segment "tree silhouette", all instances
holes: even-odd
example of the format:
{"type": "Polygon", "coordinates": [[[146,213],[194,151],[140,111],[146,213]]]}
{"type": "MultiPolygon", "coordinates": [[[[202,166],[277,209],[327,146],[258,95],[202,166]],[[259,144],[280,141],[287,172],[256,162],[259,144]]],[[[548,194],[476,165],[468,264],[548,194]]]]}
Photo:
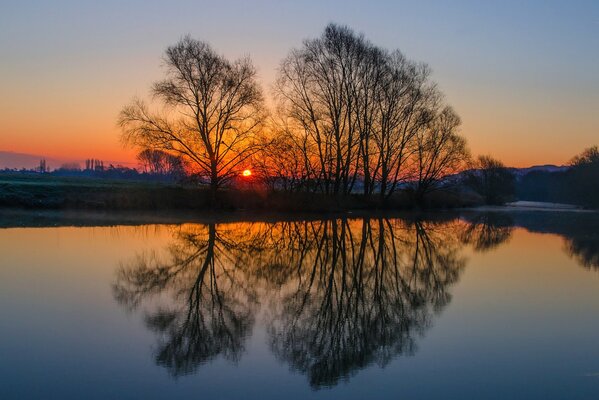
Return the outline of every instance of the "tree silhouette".
{"type": "Polygon", "coordinates": [[[465,166],[469,159],[469,152],[465,139],[457,133],[461,122],[459,117],[451,107],[447,106],[440,109],[432,109],[434,114],[424,128],[419,130],[415,136],[414,145],[414,155],[411,160],[412,182],[416,203],[422,205],[427,194],[442,188],[440,184],[444,177],[458,172],[465,166]]]}
{"type": "Polygon", "coordinates": [[[276,86],[276,91],[282,126],[276,133],[286,136],[286,140],[274,139],[271,150],[266,146],[265,153],[274,169],[279,165],[294,165],[297,171],[288,175],[301,178],[302,183],[311,190],[334,195],[347,195],[359,190],[368,198],[378,193],[378,200],[382,202],[389,198],[401,184],[416,179],[422,196],[432,190],[439,179],[456,171],[467,157],[465,140],[456,133],[460,120],[450,107],[444,105],[442,94],[430,78],[430,70],[426,65],[408,60],[399,50],[389,51],[375,45],[348,27],[329,23],[320,37],[304,41],[301,48],[292,50],[282,62],[276,86]],[[288,149],[283,155],[275,149],[282,147],[288,149]],[[291,163],[288,154],[293,155],[291,163]]]}
{"type": "Polygon", "coordinates": [[[495,159],[490,156],[479,156],[474,165],[474,170],[469,171],[466,180],[466,184],[483,197],[486,204],[496,205],[504,203],[513,199],[515,194],[515,176],[500,161],[495,159]]]}
{"type": "Polygon", "coordinates": [[[217,189],[239,174],[241,166],[257,149],[254,137],[263,119],[263,96],[256,80],[256,71],[248,57],[232,62],[219,55],[206,43],[186,36],[173,46],[168,47],[165,54],[166,78],[153,84],[152,95],[161,102],[163,112],[154,112],[140,99],[135,100],[120,112],[119,123],[123,129],[122,140],[138,147],[162,150],[184,158],[203,177],[207,179],[214,195],[217,189]]]}
{"type": "Polygon", "coordinates": [[[599,208],[599,185],[596,183],[599,182],[599,147],[594,146],[585,150],[579,155],[573,158],[570,170],[566,172],[567,189],[570,193],[571,198],[577,203],[596,208],[599,208]]]}

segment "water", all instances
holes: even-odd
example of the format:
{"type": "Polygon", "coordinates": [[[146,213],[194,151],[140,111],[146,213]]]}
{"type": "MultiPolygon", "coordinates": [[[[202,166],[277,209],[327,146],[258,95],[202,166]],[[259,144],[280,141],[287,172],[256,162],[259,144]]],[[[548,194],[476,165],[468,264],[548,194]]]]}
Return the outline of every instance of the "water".
{"type": "MultiPolygon", "coordinates": [[[[392,398],[589,399],[599,398],[599,215],[591,213],[555,212],[513,212],[509,213],[437,214],[425,217],[287,220],[280,222],[225,222],[100,226],[61,226],[61,218],[48,221],[39,216],[4,218],[0,232],[0,399],[138,399],[196,397],[222,399],[392,398]]],[[[85,225],[85,219],[69,219],[67,225],[85,225]]]]}

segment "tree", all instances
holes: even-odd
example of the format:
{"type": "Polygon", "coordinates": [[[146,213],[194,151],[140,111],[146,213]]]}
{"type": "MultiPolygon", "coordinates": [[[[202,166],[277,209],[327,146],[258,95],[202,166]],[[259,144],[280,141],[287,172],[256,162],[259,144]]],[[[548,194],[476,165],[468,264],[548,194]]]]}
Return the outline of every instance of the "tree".
{"type": "Polygon", "coordinates": [[[408,167],[419,155],[423,157],[420,161],[428,162],[418,188],[428,192],[444,173],[453,171],[460,162],[459,156],[466,156],[465,142],[453,132],[459,123],[457,115],[449,109],[439,111],[442,95],[430,78],[430,70],[426,65],[407,60],[399,50],[391,52],[374,45],[348,27],[329,24],[320,37],[305,41],[301,48],[292,50],[281,66],[276,89],[285,129],[280,130],[291,138],[286,142],[296,146],[305,161],[299,165],[308,182],[313,190],[335,195],[347,195],[358,189],[361,182],[363,195],[368,198],[378,193],[380,203],[389,198],[402,183],[414,178],[408,167]],[[428,147],[425,149],[416,145],[419,139],[428,147]]]}
{"type": "Polygon", "coordinates": [[[153,174],[169,176],[180,177],[184,175],[184,167],[180,157],[170,154],[160,150],[144,149],[137,155],[137,159],[142,168],[143,172],[153,174]]]}
{"type": "Polygon", "coordinates": [[[592,147],[585,149],[581,154],[576,156],[571,160],[570,164],[573,166],[599,165],[599,146],[592,146],[592,147]]]}
{"type": "Polygon", "coordinates": [[[152,94],[162,107],[162,111],[152,111],[142,100],[136,99],[121,111],[118,123],[123,128],[122,139],[126,143],[145,148],[152,148],[180,156],[190,163],[209,183],[214,198],[218,189],[239,173],[241,166],[257,149],[254,137],[263,119],[263,96],[256,79],[256,71],[249,58],[243,58],[232,62],[219,55],[206,43],[186,36],[176,44],[167,48],[164,59],[167,78],[152,85],[152,94]]]}
{"type": "Polygon", "coordinates": [[[429,123],[415,135],[414,152],[412,169],[414,174],[415,198],[418,203],[423,204],[425,195],[440,188],[441,178],[456,173],[465,165],[469,158],[469,152],[467,148],[465,139],[456,132],[461,123],[460,119],[450,106],[444,106],[435,116],[431,118],[429,123]]]}
{"type": "Polygon", "coordinates": [[[483,155],[478,157],[473,170],[469,171],[466,180],[467,185],[483,197],[485,203],[495,205],[502,204],[514,198],[515,192],[515,177],[500,161],[487,155],[483,155]]]}
{"type": "Polygon", "coordinates": [[[409,178],[406,166],[412,154],[414,140],[417,133],[430,122],[433,114],[429,111],[438,101],[440,94],[435,85],[429,82],[430,70],[425,64],[418,64],[408,61],[399,51],[395,51],[387,58],[385,72],[381,87],[377,98],[379,126],[374,132],[374,140],[376,147],[376,161],[372,167],[372,180],[368,189],[365,178],[365,193],[374,193],[376,182],[379,186],[379,195],[381,201],[391,196],[400,182],[409,178]]]}
{"type": "Polygon", "coordinates": [[[43,173],[49,172],[49,167],[48,167],[45,159],[41,159],[39,165],[39,166],[37,169],[38,172],[43,173]]]}
{"type": "Polygon", "coordinates": [[[567,189],[573,202],[587,206],[594,207],[599,207],[599,149],[596,145],[587,149],[577,156],[573,158],[570,164],[571,168],[566,174],[567,189]]]}
{"type": "Polygon", "coordinates": [[[263,138],[263,144],[259,153],[251,160],[251,164],[256,175],[260,180],[269,190],[274,191],[278,189],[288,192],[307,190],[310,184],[309,180],[310,172],[309,166],[305,163],[304,153],[301,149],[301,145],[294,141],[295,137],[291,135],[282,127],[273,137],[267,137],[263,138]]]}
{"type": "Polygon", "coordinates": [[[293,127],[291,131],[298,136],[295,142],[304,144],[303,149],[305,161],[320,191],[329,194],[346,194],[351,191],[356,174],[359,157],[359,139],[355,117],[354,103],[356,86],[359,82],[359,74],[365,62],[365,55],[370,47],[363,37],[356,35],[350,28],[329,24],[320,38],[305,41],[303,47],[292,51],[282,64],[280,70],[276,88],[281,108],[293,127]]]}

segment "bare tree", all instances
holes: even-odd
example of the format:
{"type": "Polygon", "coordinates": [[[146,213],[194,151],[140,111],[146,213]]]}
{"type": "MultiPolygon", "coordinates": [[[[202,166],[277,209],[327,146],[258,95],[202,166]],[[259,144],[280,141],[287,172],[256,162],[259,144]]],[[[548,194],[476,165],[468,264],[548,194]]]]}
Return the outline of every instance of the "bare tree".
{"type": "Polygon", "coordinates": [[[288,132],[285,128],[281,127],[275,134],[263,138],[260,152],[256,156],[252,158],[251,164],[257,176],[269,190],[274,191],[279,189],[287,192],[291,192],[303,190],[309,190],[310,184],[309,178],[311,174],[309,164],[306,163],[301,143],[296,142],[296,137],[288,132]]]}
{"type": "Polygon", "coordinates": [[[137,159],[141,166],[143,172],[152,174],[163,175],[168,175],[178,177],[182,176],[184,173],[184,166],[180,157],[165,152],[160,150],[144,149],[137,155],[137,159]]]}
{"type": "Polygon", "coordinates": [[[426,65],[409,61],[398,51],[391,52],[376,46],[347,27],[330,24],[319,38],[305,41],[301,48],[293,50],[281,65],[276,88],[281,113],[285,122],[284,133],[304,157],[301,168],[314,190],[336,195],[346,195],[353,192],[361,180],[363,194],[369,198],[377,192],[382,203],[389,198],[402,182],[417,178],[419,190],[428,192],[445,173],[455,170],[467,153],[464,140],[455,134],[460,119],[449,108],[441,110],[442,95],[430,78],[430,70],[426,65]],[[422,164],[422,168],[411,169],[407,167],[422,164]]]}
{"type": "Polygon", "coordinates": [[[457,133],[461,120],[450,106],[444,106],[431,120],[424,129],[420,130],[415,136],[415,151],[413,159],[413,167],[416,202],[422,203],[425,195],[440,188],[439,184],[442,178],[455,173],[462,169],[469,159],[469,152],[467,148],[465,139],[457,133]]]}
{"type": "Polygon", "coordinates": [[[219,55],[206,43],[186,36],[176,44],[167,48],[164,59],[167,78],[154,84],[152,88],[153,97],[163,106],[161,111],[151,111],[146,103],[138,99],[122,109],[118,123],[123,128],[122,138],[124,142],[145,148],[159,149],[182,157],[196,168],[200,175],[207,179],[214,197],[217,189],[238,173],[241,166],[257,149],[254,136],[263,119],[263,96],[256,79],[256,71],[249,58],[243,58],[232,62],[219,55]]]}
{"type": "Polygon", "coordinates": [[[374,184],[378,183],[380,200],[383,201],[392,195],[400,182],[410,179],[406,166],[414,150],[413,142],[417,133],[431,122],[432,116],[430,110],[436,106],[440,96],[435,84],[429,82],[430,70],[427,65],[414,63],[407,60],[398,50],[387,57],[385,78],[379,90],[380,95],[377,102],[380,117],[378,134],[375,138],[377,160],[372,174],[374,179],[370,188],[370,193],[374,193],[374,184]]]}
{"type": "Polygon", "coordinates": [[[320,38],[305,41],[303,47],[292,51],[282,63],[276,88],[282,111],[288,118],[299,138],[297,142],[304,145],[306,163],[321,191],[332,194],[346,194],[351,192],[357,171],[360,151],[360,135],[355,115],[357,85],[360,81],[359,77],[364,71],[367,56],[372,47],[362,36],[356,35],[350,28],[329,24],[320,38]]]}
{"type": "Polygon", "coordinates": [[[576,156],[571,160],[570,164],[573,166],[582,166],[594,164],[595,165],[599,165],[599,147],[595,145],[586,149],[580,154],[576,156]]]}
{"type": "Polygon", "coordinates": [[[495,159],[487,155],[479,156],[474,165],[474,169],[469,171],[466,182],[470,187],[484,198],[486,204],[502,204],[512,199],[515,194],[515,176],[505,166],[501,161],[495,159]]]}

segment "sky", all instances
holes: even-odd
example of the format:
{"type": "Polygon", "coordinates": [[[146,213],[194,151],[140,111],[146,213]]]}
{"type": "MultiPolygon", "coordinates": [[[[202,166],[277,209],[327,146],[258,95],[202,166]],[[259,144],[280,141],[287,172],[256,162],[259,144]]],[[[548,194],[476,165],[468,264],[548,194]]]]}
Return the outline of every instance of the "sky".
{"type": "Polygon", "coordinates": [[[473,155],[491,154],[511,166],[522,167],[541,164],[563,164],[585,148],[599,143],[599,1],[398,1],[284,1],[80,1],[0,1],[0,150],[37,154],[60,159],[97,158],[112,161],[133,162],[136,150],[121,146],[116,120],[120,109],[135,96],[146,97],[152,82],[162,78],[161,58],[165,49],[186,34],[208,42],[219,52],[232,59],[249,55],[256,65],[265,93],[269,95],[280,62],[292,48],[300,46],[303,39],[319,36],[328,22],[348,25],[378,45],[390,49],[400,49],[408,58],[430,64],[434,78],[462,119],[461,133],[467,138],[473,155]]]}

